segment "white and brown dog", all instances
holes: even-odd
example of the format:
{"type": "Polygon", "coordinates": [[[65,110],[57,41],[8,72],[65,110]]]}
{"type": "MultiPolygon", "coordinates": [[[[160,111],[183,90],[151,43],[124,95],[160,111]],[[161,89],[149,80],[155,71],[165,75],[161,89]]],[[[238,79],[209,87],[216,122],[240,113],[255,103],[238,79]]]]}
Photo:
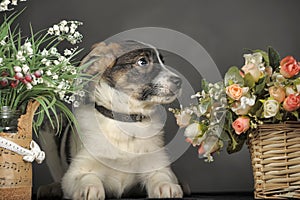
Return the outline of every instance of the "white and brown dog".
{"type": "Polygon", "coordinates": [[[93,62],[84,72],[96,76],[89,86],[92,91],[89,97],[89,103],[80,107],[75,111],[80,127],[79,137],[75,140],[71,138],[69,145],[70,149],[71,161],[69,168],[62,178],[62,186],[65,197],[75,199],[105,199],[105,197],[120,197],[133,186],[139,184],[145,187],[149,198],[167,198],[182,197],[183,193],[174,174],[169,166],[169,158],[164,150],[163,121],[157,105],[170,103],[176,99],[181,90],[181,79],[163,65],[162,58],[157,49],[150,45],[134,41],[127,41],[118,43],[102,43],[96,44],[88,55],[83,59],[82,63],[93,62]]]}

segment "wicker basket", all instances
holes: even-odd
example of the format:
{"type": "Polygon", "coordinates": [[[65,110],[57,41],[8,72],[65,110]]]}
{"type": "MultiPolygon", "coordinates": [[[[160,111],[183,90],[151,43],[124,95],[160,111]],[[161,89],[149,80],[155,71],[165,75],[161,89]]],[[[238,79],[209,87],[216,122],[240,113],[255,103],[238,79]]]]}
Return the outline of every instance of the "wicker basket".
{"type": "MultiPolygon", "coordinates": [[[[32,163],[24,162],[22,156],[19,155],[3,148],[0,148],[0,200],[31,200],[32,186],[32,163]]],[[[35,110],[39,107],[39,103],[37,102],[32,103],[30,102],[27,108],[26,114],[21,116],[18,121],[18,133],[0,133],[0,136],[14,142],[23,147],[28,148],[32,139],[32,121],[35,110]]]]}
{"type": "Polygon", "coordinates": [[[300,123],[296,122],[287,122],[283,124],[268,124],[260,125],[256,131],[252,134],[249,140],[249,147],[251,155],[253,171],[255,192],[254,193],[256,199],[277,199],[296,198],[300,198],[300,123]]]}

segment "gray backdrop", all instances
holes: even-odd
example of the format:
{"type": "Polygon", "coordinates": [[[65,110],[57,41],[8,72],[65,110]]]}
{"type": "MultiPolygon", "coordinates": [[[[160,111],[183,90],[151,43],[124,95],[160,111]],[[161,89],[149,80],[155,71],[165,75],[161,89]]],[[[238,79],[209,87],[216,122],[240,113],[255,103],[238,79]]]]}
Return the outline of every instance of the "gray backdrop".
{"type": "MultiPolygon", "coordinates": [[[[31,23],[35,30],[40,30],[56,23],[63,19],[76,19],[84,22],[84,26],[80,28],[85,37],[80,47],[85,48],[85,54],[93,43],[101,41],[119,32],[138,27],[163,27],[179,31],[193,38],[205,48],[214,60],[222,74],[232,65],[242,66],[243,62],[243,48],[258,49],[265,49],[269,45],[273,46],[283,55],[291,54],[300,59],[300,36],[300,25],[299,0],[248,0],[244,1],[238,0],[225,0],[221,1],[213,0],[208,1],[198,0],[181,1],[177,0],[125,0],[121,1],[115,0],[106,1],[98,0],[29,0],[25,3],[21,3],[17,10],[27,6],[27,8],[18,20],[25,33],[28,33],[28,23],[31,23]]],[[[215,157],[215,163],[208,164],[197,158],[197,150],[191,147],[185,154],[173,164],[173,168],[180,180],[189,184],[193,192],[252,191],[253,180],[248,149],[244,148],[241,152],[229,156],[225,151],[215,157]]],[[[188,63],[169,54],[165,60],[168,65],[183,67],[176,70],[185,72],[195,89],[199,88],[201,78],[189,71],[188,63]]],[[[38,166],[34,164],[34,190],[40,185],[52,182],[45,164],[38,166]]],[[[177,130],[172,115],[168,121],[167,132],[167,139],[172,137],[177,130]]]]}

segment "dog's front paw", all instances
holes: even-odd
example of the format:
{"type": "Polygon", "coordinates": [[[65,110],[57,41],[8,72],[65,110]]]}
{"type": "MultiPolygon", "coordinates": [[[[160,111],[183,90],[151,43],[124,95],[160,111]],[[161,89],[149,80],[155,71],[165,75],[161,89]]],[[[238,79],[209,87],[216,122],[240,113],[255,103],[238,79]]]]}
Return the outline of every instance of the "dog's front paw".
{"type": "Polygon", "coordinates": [[[79,190],[75,192],[73,196],[73,200],[104,200],[105,198],[105,192],[103,188],[104,187],[98,187],[93,185],[90,185],[83,187],[79,189],[79,190]]]}
{"type": "Polygon", "coordinates": [[[160,183],[153,187],[152,191],[148,191],[149,198],[182,198],[183,194],[181,187],[177,184],[166,182],[162,182],[164,183],[160,183]]]}

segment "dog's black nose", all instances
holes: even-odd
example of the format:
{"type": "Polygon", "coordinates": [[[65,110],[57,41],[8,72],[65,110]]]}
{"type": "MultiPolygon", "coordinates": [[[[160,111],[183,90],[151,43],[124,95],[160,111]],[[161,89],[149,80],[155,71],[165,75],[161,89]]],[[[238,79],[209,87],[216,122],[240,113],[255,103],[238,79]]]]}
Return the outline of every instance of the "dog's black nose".
{"type": "Polygon", "coordinates": [[[172,76],[171,78],[170,76],[170,81],[176,85],[178,89],[179,88],[180,88],[182,84],[182,82],[181,78],[180,78],[176,76],[172,76]]]}

